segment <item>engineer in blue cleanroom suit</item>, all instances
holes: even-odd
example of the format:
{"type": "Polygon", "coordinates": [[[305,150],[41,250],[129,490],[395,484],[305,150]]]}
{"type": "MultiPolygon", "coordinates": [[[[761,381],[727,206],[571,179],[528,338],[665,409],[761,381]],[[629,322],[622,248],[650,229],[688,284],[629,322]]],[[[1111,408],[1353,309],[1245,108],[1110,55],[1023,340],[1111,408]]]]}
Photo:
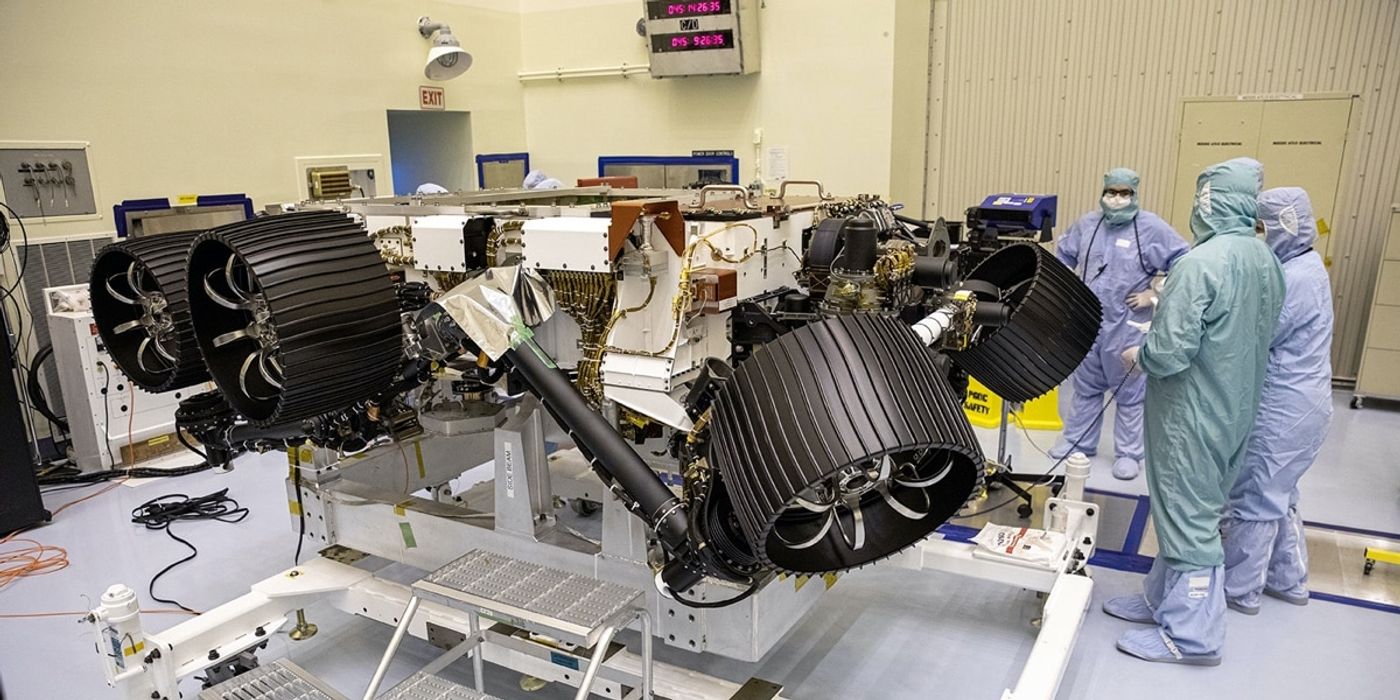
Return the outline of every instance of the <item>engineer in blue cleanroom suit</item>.
{"type": "Polygon", "coordinates": [[[1283,309],[1274,334],[1260,407],[1249,442],[1244,467],[1230,494],[1222,529],[1225,556],[1225,594],[1229,608],[1251,615],[1259,611],[1261,593],[1298,605],[1307,604],[1307,553],[1297,509],[1298,481],[1317,456],[1330,425],[1332,406],[1330,350],[1333,331],[1332,298],[1328,273],[1319,254],[1312,250],[1318,233],[1307,193],[1301,188],[1268,189],[1259,197],[1259,219],[1267,242],[1281,262],[1286,286],[1283,309]]]}
{"type": "Polygon", "coordinates": [[[1140,210],[1138,200],[1139,175],[1128,168],[1115,168],[1105,175],[1099,211],[1088,213],[1075,222],[1056,242],[1056,256],[1083,279],[1100,300],[1103,308],[1102,324],[1096,344],[1072,376],[1072,396],[1062,436],[1050,453],[1057,460],[1076,450],[1091,456],[1097,451],[1105,408],[1105,393],[1115,391],[1114,443],[1115,451],[1114,477],[1131,480],[1139,474],[1143,457],[1142,430],[1145,378],[1140,375],[1125,378],[1120,356],[1127,347],[1141,345],[1145,324],[1151,320],[1157,293],[1150,287],[1156,275],[1167,271],[1173,262],[1188,250],[1187,242],[1156,214],[1140,210]]]}
{"type": "Polygon", "coordinates": [[[1177,260],[1167,280],[1151,327],[1142,346],[1129,348],[1122,354],[1123,366],[1148,375],[1145,406],[1146,474],[1159,552],[1145,583],[1143,595],[1114,598],[1103,604],[1107,614],[1152,626],[1128,631],[1118,639],[1118,649],[1144,660],[1217,666],[1225,635],[1224,555],[1219,530],[1228,495],[1244,464],[1248,438],[1255,421],[1275,329],[1283,305],[1284,278],[1276,256],[1254,233],[1263,170],[1257,161],[1241,158],[1210,166],[1199,175],[1190,226],[1196,240],[1190,252],[1177,260]]]}

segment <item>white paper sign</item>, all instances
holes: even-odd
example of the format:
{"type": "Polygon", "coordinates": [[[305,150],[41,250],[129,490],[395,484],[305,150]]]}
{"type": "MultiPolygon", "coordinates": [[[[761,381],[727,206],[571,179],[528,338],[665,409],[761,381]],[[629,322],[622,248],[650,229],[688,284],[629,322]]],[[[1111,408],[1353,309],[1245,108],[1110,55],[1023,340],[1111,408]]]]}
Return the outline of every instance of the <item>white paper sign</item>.
{"type": "Polygon", "coordinates": [[[767,147],[765,169],[768,180],[775,181],[787,179],[790,175],[788,147],[784,146],[767,147]]]}

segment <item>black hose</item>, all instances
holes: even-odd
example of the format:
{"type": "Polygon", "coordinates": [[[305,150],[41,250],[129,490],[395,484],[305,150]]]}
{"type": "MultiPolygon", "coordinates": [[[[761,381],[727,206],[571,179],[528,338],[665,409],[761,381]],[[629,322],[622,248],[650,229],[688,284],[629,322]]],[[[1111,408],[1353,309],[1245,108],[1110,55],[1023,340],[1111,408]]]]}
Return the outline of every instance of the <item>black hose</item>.
{"type": "Polygon", "coordinates": [[[49,344],[42,347],[31,361],[28,371],[27,381],[29,401],[32,407],[48,420],[57,425],[66,433],[71,429],[66,419],[55,414],[49,404],[39,378],[39,371],[43,362],[53,355],[53,345],[49,344]]]}
{"type": "Polygon", "coordinates": [[[678,553],[688,548],[688,523],[687,513],[676,496],[606,420],[592,409],[568,377],[541,357],[543,352],[531,344],[507,351],[503,356],[545,408],[572,437],[580,451],[606,484],[614,484],[632,501],[633,511],[654,528],[669,552],[678,553]]]}

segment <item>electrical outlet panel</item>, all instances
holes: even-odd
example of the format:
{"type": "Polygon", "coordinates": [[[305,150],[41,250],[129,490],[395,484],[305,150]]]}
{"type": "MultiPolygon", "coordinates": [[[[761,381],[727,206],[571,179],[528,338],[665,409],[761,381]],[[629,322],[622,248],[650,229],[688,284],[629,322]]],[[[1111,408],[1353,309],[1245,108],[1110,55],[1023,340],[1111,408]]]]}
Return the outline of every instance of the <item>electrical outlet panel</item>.
{"type": "Polygon", "coordinates": [[[86,148],[79,147],[59,148],[31,148],[0,145],[0,186],[3,190],[4,201],[23,218],[87,215],[97,214],[97,208],[86,148]]]}

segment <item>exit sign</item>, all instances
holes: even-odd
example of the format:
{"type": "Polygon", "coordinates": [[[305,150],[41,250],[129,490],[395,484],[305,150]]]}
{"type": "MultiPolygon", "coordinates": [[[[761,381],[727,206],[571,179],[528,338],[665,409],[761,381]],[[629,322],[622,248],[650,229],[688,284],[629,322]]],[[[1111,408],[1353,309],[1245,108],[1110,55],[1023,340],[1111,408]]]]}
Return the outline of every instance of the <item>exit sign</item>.
{"type": "Polygon", "coordinates": [[[428,86],[420,86],[419,92],[420,100],[420,109],[427,110],[445,110],[445,93],[444,88],[428,86]]]}

